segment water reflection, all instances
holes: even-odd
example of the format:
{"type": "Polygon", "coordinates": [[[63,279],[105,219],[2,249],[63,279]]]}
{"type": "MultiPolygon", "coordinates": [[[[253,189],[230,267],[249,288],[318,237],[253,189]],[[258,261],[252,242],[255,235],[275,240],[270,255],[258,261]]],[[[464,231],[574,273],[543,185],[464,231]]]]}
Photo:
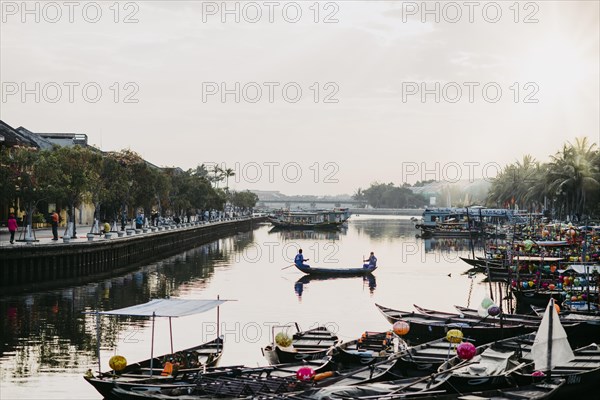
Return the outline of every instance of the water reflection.
{"type": "Polygon", "coordinates": [[[269,230],[269,235],[276,235],[277,238],[283,241],[308,239],[333,241],[338,240],[347,233],[347,227],[341,227],[337,230],[324,231],[312,230],[288,230],[275,227],[269,230]]]}
{"type": "MultiPolygon", "coordinates": [[[[239,251],[253,241],[252,234],[240,234],[235,237],[217,241],[182,253],[174,257],[146,266],[128,274],[99,282],[60,290],[17,297],[4,298],[0,300],[0,312],[3,316],[0,334],[0,371],[13,378],[20,378],[46,371],[60,371],[90,364],[96,353],[95,316],[82,313],[93,309],[108,310],[143,303],[153,298],[178,297],[190,284],[197,288],[208,285],[216,267],[227,260],[233,248],[239,251]],[[4,362],[10,358],[10,365],[4,362]]],[[[146,322],[124,317],[101,319],[102,348],[114,348],[122,330],[141,328],[146,322]]]]}
{"type": "Polygon", "coordinates": [[[369,274],[361,277],[353,276],[320,276],[304,275],[294,283],[294,291],[299,299],[301,300],[304,289],[304,285],[306,285],[313,281],[337,280],[340,279],[362,279],[364,286],[368,287],[371,294],[373,294],[377,286],[376,278],[373,274],[369,274]]]}
{"type": "Polygon", "coordinates": [[[414,224],[409,218],[393,218],[382,216],[372,216],[372,218],[356,218],[350,220],[349,227],[355,231],[360,235],[368,235],[372,240],[379,241],[384,240],[391,241],[398,238],[412,237],[415,235],[416,231],[414,224]]]}
{"type": "Polygon", "coordinates": [[[426,252],[441,251],[446,252],[469,251],[469,252],[473,250],[480,253],[483,249],[485,244],[484,239],[453,238],[427,238],[422,240],[426,252]]]}
{"type": "MultiPolygon", "coordinates": [[[[96,369],[95,317],[81,311],[114,309],[147,302],[153,298],[176,297],[213,298],[220,294],[224,298],[238,300],[229,304],[220,317],[227,344],[222,363],[254,365],[264,363],[259,344],[270,342],[271,323],[287,323],[292,319],[305,326],[334,322],[341,336],[352,339],[366,330],[386,330],[389,325],[373,306],[373,302],[408,310],[414,303],[451,312],[453,304],[478,304],[490,288],[460,274],[467,266],[458,257],[470,254],[468,239],[414,239],[415,231],[409,218],[361,217],[351,219],[347,231],[335,232],[293,231],[269,232],[271,226],[263,225],[251,232],[243,232],[116,277],[90,284],[35,294],[0,298],[0,382],[3,398],[31,398],[43,380],[44,390],[37,398],[98,398],[96,392],[80,377],[89,367],[96,369]],[[302,274],[294,268],[285,268],[297,247],[288,240],[304,248],[315,265],[330,263],[332,267],[361,266],[364,252],[374,251],[381,263],[376,276],[339,278],[322,281],[302,274]]],[[[107,369],[107,357],[116,351],[134,361],[146,358],[151,333],[149,320],[119,318],[102,318],[102,366],[107,369]],[[143,344],[137,345],[129,341],[133,332],[143,344]]],[[[215,324],[210,315],[206,323],[195,320],[174,321],[175,348],[184,348],[212,339],[215,324]]],[[[168,349],[168,340],[159,339],[155,343],[168,349]]]]}

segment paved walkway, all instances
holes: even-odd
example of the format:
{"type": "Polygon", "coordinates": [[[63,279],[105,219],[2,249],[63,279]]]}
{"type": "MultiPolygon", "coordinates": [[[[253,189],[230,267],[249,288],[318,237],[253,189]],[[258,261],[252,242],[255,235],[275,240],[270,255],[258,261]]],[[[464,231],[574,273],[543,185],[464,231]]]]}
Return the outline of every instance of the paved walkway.
{"type": "MultiPolygon", "coordinates": [[[[59,236],[59,240],[57,241],[52,240],[53,237],[51,228],[43,228],[34,230],[36,242],[28,243],[24,241],[18,241],[24,239],[25,235],[25,231],[20,226],[18,231],[15,234],[15,241],[12,245],[10,242],[10,234],[5,226],[4,228],[0,228],[0,248],[20,246],[50,245],[60,245],[64,244],[62,238],[65,231],[65,227],[59,227],[58,232],[59,236]]],[[[77,239],[71,239],[70,243],[78,243],[89,242],[86,235],[90,230],[92,225],[77,225],[77,239]]],[[[93,241],[103,241],[108,240],[101,235],[96,235],[93,241]]],[[[114,240],[118,238],[116,232],[110,240],[114,240]]],[[[210,221],[211,224],[221,222],[220,220],[210,221]]]]}
{"type": "MultiPolygon", "coordinates": [[[[15,234],[15,243],[10,245],[10,234],[7,228],[0,228],[0,247],[30,245],[49,244],[63,244],[62,237],[65,231],[65,227],[59,227],[58,231],[59,237],[59,241],[52,241],[53,236],[51,228],[34,229],[35,238],[39,241],[29,244],[18,240],[25,238],[25,230],[19,226],[19,230],[15,234]]],[[[77,231],[78,239],[72,239],[71,242],[87,242],[86,234],[90,231],[91,227],[90,225],[77,225],[77,231]]]]}

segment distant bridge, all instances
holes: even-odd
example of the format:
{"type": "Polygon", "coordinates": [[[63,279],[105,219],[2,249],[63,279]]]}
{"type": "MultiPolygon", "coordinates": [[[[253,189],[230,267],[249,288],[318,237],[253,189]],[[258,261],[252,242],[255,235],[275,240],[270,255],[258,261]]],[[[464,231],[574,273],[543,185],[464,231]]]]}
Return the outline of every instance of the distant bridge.
{"type": "Polygon", "coordinates": [[[257,204],[258,208],[276,209],[280,209],[284,208],[292,210],[329,209],[334,207],[349,208],[352,214],[377,215],[397,215],[422,216],[424,210],[419,208],[417,209],[399,209],[377,208],[365,208],[367,202],[352,200],[343,201],[327,200],[259,200],[257,204]]]}
{"type": "Polygon", "coordinates": [[[340,204],[356,206],[364,206],[368,203],[364,202],[366,201],[348,200],[290,200],[258,200],[258,205],[262,204],[270,206],[273,204],[304,204],[313,205],[311,204],[319,205],[324,204],[329,205],[333,205],[337,207],[342,207],[337,205],[340,204]]]}

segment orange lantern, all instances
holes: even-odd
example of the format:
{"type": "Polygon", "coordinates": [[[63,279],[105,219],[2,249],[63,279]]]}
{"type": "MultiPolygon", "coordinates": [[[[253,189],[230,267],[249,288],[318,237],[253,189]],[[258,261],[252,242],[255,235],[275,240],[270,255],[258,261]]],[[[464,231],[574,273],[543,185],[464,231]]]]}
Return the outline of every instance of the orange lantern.
{"type": "Polygon", "coordinates": [[[395,322],[393,325],[393,332],[400,336],[406,335],[409,331],[410,329],[410,325],[405,321],[400,320],[400,321],[395,322]]]}

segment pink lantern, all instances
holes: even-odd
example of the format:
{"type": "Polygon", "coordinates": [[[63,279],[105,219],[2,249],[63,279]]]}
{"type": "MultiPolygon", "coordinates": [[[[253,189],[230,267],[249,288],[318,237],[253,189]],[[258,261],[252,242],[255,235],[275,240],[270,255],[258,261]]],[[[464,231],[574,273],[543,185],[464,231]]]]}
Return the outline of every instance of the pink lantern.
{"type": "Polygon", "coordinates": [[[297,370],[297,371],[296,375],[298,380],[303,381],[310,381],[315,375],[315,373],[313,369],[309,367],[302,367],[297,370]]]}
{"type": "Polygon", "coordinates": [[[476,354],[476,348],[472,343],[468,342],[464,342],[460,344],[459,344],[456,349],[458,357],[463,360],[469,360],[473,358],[476,354]]]}
{"type": "Polygon", "coordinates": [[[537,370],[535,371],[530,375],[533,377],[542,377],[546,376],[544,372],[542,371],[537,370]]]}

